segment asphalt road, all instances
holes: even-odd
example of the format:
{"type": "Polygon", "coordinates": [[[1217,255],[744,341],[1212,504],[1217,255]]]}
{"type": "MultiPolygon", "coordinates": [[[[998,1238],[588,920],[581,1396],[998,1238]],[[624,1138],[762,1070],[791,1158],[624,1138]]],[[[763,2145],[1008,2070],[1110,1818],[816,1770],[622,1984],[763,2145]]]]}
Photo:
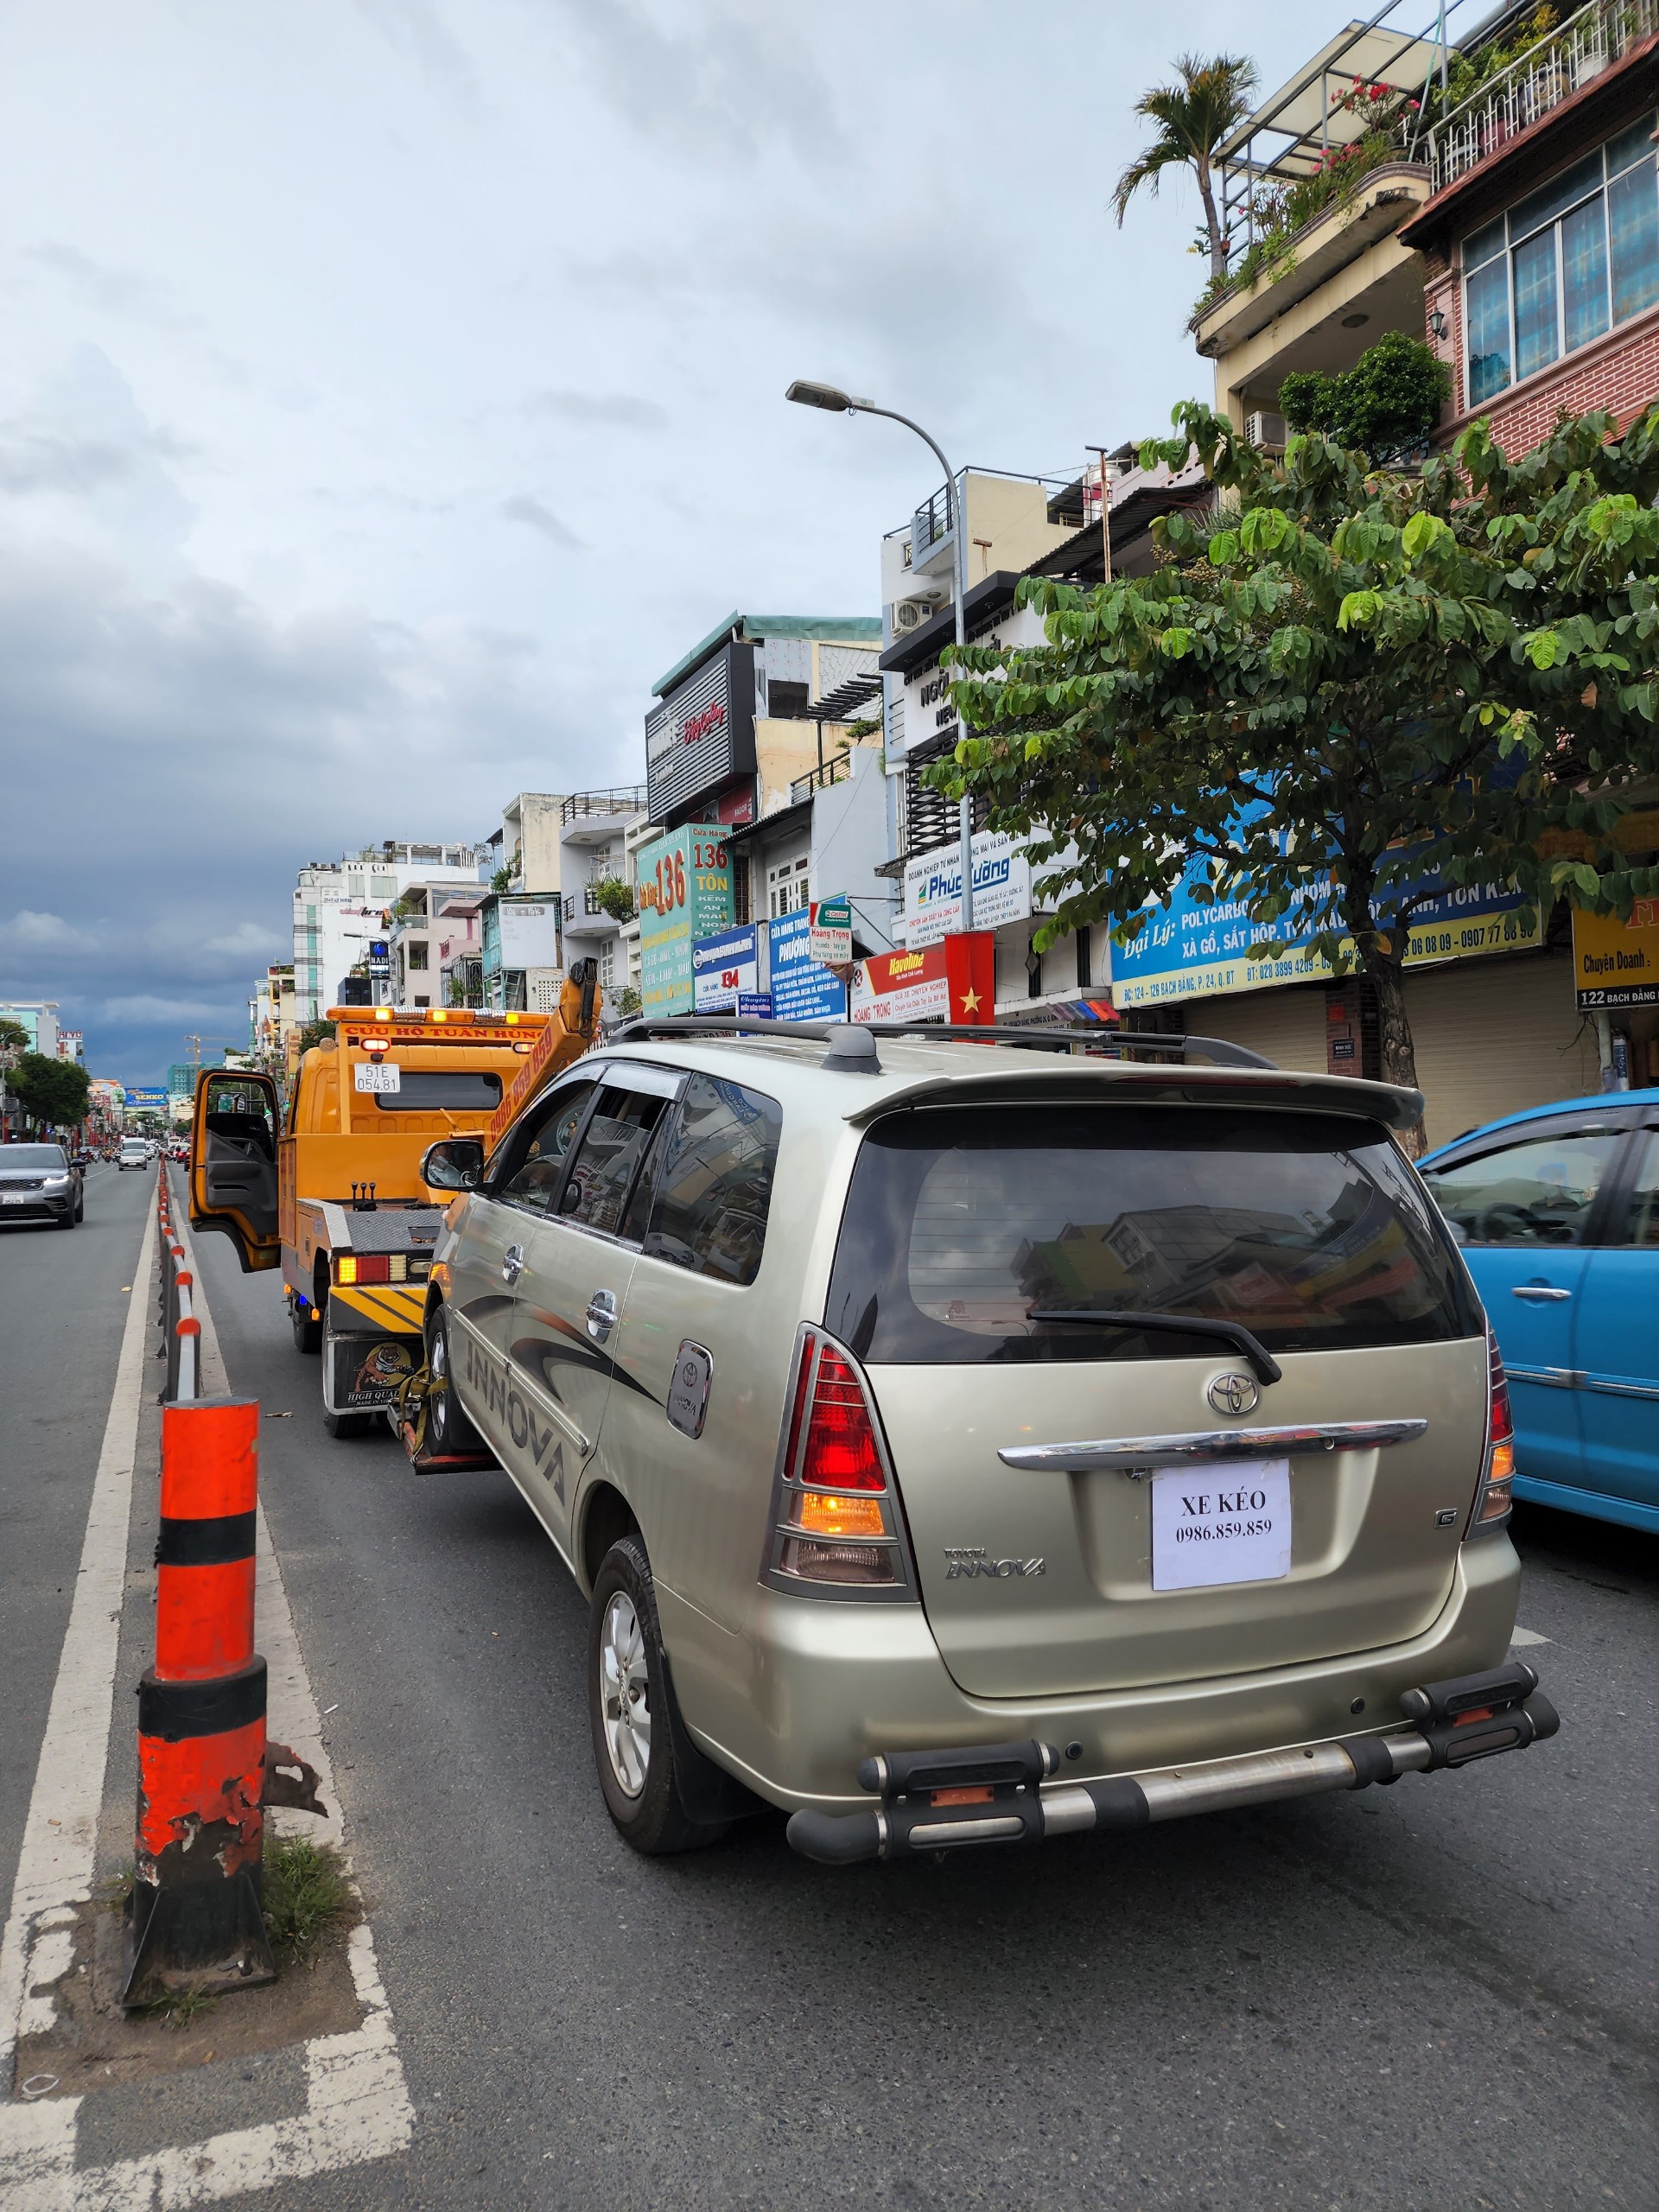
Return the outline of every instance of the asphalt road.
{"type": "MultiPolygon", "coordinates": [[[[1529,1652],[1565,1719],[1554,1742],[1461,1775],[1026,1852],[830,1872],[794,1859],[770,1816],[713,1853],[645,1863],[613,1837],[593,1776],[583,1687],[584,1604],[505,1476],[412,1479],[391,1438],[334,1443],[320,1426],[317,1363],[293,1351],[273,1278],[240,1278],[226,1246],[206,1238],[198,1259],[233,1387],[295,1418],[262,1424],[263,1493],[344,1799],[417,2120],[414,2150],[378,2165],[261,2192],[271,2207],[820,2207],[1541,2208],[1659,2205],[1654,2145],[1654,1669],[1659,1644],[1659,1547],[1640,1536],[1534,1510],[1519,1523],[1529,1652]]],[[[7,1411],[0,1476],[0,1662],[15,1693],[0,1707],[0,1872],[8,1885],[73,1573],[139,1225],[139,1178],[92,1188],[82,1231],[0,1239],[0,1369],[7,1411]]]]}

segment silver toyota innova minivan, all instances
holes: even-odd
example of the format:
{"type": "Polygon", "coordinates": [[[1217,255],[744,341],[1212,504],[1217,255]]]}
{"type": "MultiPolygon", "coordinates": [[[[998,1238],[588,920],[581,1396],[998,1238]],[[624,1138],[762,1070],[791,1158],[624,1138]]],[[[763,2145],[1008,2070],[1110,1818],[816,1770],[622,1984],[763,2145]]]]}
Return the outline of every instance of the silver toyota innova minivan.
{"type": "Polygon", "coordinates": [[[465,1140],[434,1147],[423,1173],[455,1193],[432,1272],[418,1465],[502,1464],[591,1599],[589,1692],[599,1779],[617,1827],[645,1852],[708,1841],[759,1799],[791,1810],[791,1843],[827,1862],[1024,1839],[1376,1783],[1525,1746],[1558,1725],[1530,1668],[1508,1661],[1519,1568],[1506,1529],[1512,1467],[1503,1372],[1459,1250],[1392,1132],[1420,1112],[1416,1096],[1366,1082],[1280,1072],[1236,1048],[1162,1039],[1157,1063],[929,1033],[689,1020],[633,1025],[553,1082],[486,1160],[465,1140]]]}

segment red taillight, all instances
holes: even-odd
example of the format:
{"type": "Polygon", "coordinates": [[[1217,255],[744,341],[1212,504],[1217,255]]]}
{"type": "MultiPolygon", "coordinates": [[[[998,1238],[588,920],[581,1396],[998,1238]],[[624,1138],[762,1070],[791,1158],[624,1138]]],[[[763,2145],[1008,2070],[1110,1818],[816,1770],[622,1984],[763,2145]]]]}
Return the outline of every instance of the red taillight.
{"type": "Polygon", "coordinates": [[[804,1332],[777,1486],[767,1567],[780,1587],[841,1585],[847,1595],[908,1596],[911,1584],[898,1522],[896,1501],[888,1481],[872,1406],[859,1371],[848,1354],[811,1328],[804,1332]]]}
{"type": "Polygon", "coordinates": [[[816,1490],[884,1491],[887,1484],[870,1414],[859,1378],[850,1364],[827,1343],[821,1351],[813,1388],[804,1454],[797,1473],[802,1484],[816,1490]]]}
{"type": "Polygon", "coordinates": [[[1512,1484],[1515,1471],[1514,1427],[1506,1376],[1496,1338],[1489,1327],[1489,1413],[1482,1484],[1470,1524],[1470,1530],[1503,1520],[1512,1509],[1512,1484]]]}

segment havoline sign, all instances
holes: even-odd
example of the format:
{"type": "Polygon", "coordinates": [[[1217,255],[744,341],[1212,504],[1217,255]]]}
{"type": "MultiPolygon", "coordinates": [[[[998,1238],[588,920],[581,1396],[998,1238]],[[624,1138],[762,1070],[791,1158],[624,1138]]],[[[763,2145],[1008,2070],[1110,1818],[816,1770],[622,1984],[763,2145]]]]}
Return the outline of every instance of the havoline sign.
{"type": "Polygon", "coordinates": [[[679,810],[738,774],[754,772],[755,647],[750,643],[729,643],[668,694],[646,718],[648,812],[654,821],[679,810]]]}

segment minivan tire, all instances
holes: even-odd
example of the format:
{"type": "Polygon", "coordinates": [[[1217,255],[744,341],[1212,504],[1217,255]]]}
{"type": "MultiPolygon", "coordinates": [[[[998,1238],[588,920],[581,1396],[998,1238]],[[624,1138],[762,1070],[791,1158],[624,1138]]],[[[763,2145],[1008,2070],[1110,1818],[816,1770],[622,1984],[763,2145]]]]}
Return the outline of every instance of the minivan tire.
{"type": "Polygon", "coordinates": [[[461,1407],[454,1389],[453,1352],[449,1337],[446,1308],[440,1303],[429,1317],[424,1335],[429,1386],[426,1405],[425,1456],[437,1458],[486,1452],[489,1448],[461,1407]]]}
{"type": "Polygon", "coordinates": [[[663,1855],[710,1845],[725,1835],[728,1823],[699,1823],[686,1812],[678,1787],[668,1687],[651,1568],[639,1536],[630,1533],[610,1548],[601,1564],[594,1586],[588,1639],[588,1698],[595,1763],[601,1788],[611,1819],[626,1842],[643,1855],[663,1855]]]}

